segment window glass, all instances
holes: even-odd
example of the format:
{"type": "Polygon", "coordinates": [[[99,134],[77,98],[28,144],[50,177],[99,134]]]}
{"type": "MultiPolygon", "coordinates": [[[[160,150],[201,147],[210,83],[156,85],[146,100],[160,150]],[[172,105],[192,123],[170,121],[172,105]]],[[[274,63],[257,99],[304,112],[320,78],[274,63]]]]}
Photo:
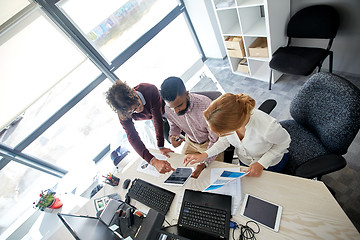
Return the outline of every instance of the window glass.
{"type": "Polygon", "coordinates": [[[56,4],[78,27],[88,39],[101,53],[109,63],[117,56],[161,20],[173,9],[179,4],[176,0],[110,0],[105,2],[98,0],[89,1],[87,0],[63,0],[56,4]]]}
{"type": "Polygon", "coordinates": [[[34,201],[38,200],[40,191],[46,189],[54,187],[59,178],[53,176],[28,167],[24,165],[12,161],[3,168],[0,172],[0,186],[1,190],[0,199],[0,235],[13,223],[21,217],[24,222],[29,215],[28,213],[30,210],[30,214],[36,210],[32,209],[34,201]]]}
{"type": "Polygon", "coordinates": [[[163,80],[170,76],[176,76],[180,77],[198,60],[202,58],[195,44],[183,15],[180,15],[157,35],[133,56],[115,71],[115,73],[119,78],[133,86],[143,82],[155,84],[159,88],[163,80]]]}
{"type": "Polygon", "coordinates": [[[97,155],[110,143],[113,132],[119,129],[119,122],[116,115],[106,103],[104,94],[111,85],[110,80],[105,80],[68,112],[47,130],[37,139],[24,150],[24,152],[55,164],[67,170],[76,169],[80,170],[86,168],[92,162],[91,160],[97,155]]]}
{"type": "Polygon", "coordinates": [[[2,9],[2,11],[0,11],[0,25],[7,21],[8,20],[28,5],[31,3],[27,0],[1,0],[0,3],[0,9],[2,9]],[[6,11],[4,10],[5,8],[6,10],[6,11]]]}
{"type": "Polygon", "coordinates": [[[62,106],[98,76],[100,72],[79,50],[44,17],[34,12],[39,16],[32,22],[0,46],[0,64],[3,68],[0,72],[0,111],[5,114],[0,115],[2,127],[6,127],[0,133],[0,141],[12,147],[16,145],[33,131],[43,122],[56,112],[62,106]],[[56,91],[49,92],[47,91],[57,84],[56,91]],[[37,111],[30,110],[37,109],[37,111]]]}
{"type": "MultiPolygon", "coordinates": [[[[12,113],[12,119],[20,117],[0,133],[0,141],[13,148],[69,101],[80,91],[97,78],[101,72],[79,50],[42,15],[35,11],[38,16],[17,33],[0,43],[0,63],[2,67],[0,74],[0,89],[6,89],[10,94],[6,95],[0,94],[0,103],[19,103],[24,105],[12,113]]],[[[92,160],[110,144],[111,152],[121,145],[131,150],[130,159],[138,157],[130,145],[116,115],[107,104],[104,94],[113,83],[106,79],[26,148],[22,152],[54,164],[70,172],[60,181],[67,182],[69,187],[64,190],[80,189],[80,185],[91,187],[95,177],[99,177],[99,171],[105,174],[113,167],[109,153],[97,165],[92,160]]],[[[171,11],[179,3],[175,0],[135,0],[121,1],[115,0],[106,2],[77,0],[62,0],[58,5],[74,22],[104,56],[110,61],[127,48],[171,11]]],[[[115,72],[121,79],[125,80],[132,86],[142,82],[151,82],[159,87],[163,80],[170,75],[180,76],[201,57],[197,49],[183,16],[180,15],[115,72]]],[[[0,170],[0,185],[4,190],[0,195],[0,234],[37,200],[39,191],[59,184],[60,179],[12,161],[0,170]],[[5,207],[11,202],[14,207],[5,207]]],[[[156,148],[154,129],[152,121],[137,121],[134,125],[147,148],[156,148]]],[[[7,104],[1,105],[1,112],[6,112],[7,104]]]]}
{"type": "MultiPolygon", "coordinates": [[[[135,159],[139,157],[128,142],[127,137],[120,123],[116,113],[109,106],[106,101],[105,92],[111,87],[112,82],[106,79],[89,94],[27,147],[23,152],[54,164],[69,171],[67,178],[67,187],[61,187],[68,191],[72,191],[72,189],[89,187],[95,178],[99,176],[99,172],[106,175],[106,172],[113,171],[115,166],[113,164],[110,155],[106,155],[99,163],[95,164],[94,158],[110,144],[110,152],[120,146],[129,150],[131,157],[135,159]]],[[[152,121],[136,121],[135,126],[140,136],[144,143],[148,148],[152,148],[156,147],[155,132],[152,121]]],[[[77,191],[76,194],[82,194],[82,192],[77,191]]]]}
{"type": "Polygon", "coordinates": [[[36,129],[41,124],[50,117],[58,110],[69,101],[86,86],[96,79],[100,72],[93,64],[90,60],[86,60],[78,66],[68,75],[47,92],[21,114],[18,120],[16,121],[5,130],[5,128],[0,134],[0,141],[9,146],[14,147],[36,129]]]}
{"type": "Polygon", "coordinates": [[[34,22],[18,33],[9,40],[2,44],[0,48],[0,64],[2,67],[0,74],[1,83],[0,101],[1,112],[6,113],[1,115],[1,124],[7,123],[18,115],[40,96],[65,76],[85,58],[69,41],[62,37],[60,33],[43,17],[39,16],[34,22]]]}

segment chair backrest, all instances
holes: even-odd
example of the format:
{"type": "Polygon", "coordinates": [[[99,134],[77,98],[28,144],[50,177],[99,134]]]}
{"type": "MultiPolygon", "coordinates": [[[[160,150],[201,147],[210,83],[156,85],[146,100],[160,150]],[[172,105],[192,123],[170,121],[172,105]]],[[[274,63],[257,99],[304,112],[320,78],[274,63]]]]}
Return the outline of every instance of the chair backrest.
{"type": "Polygon", "coordinates": [[[313,5],[305,8],[299,11],[292,16],[288,24],[287,29],[287,33],[288,37],[303,38],[328,39],[332,39],[335,38],[339,25],[339,15],[335,8],[327,5],[313,5]]]}
{"type": "Polygon", "coordinates": [[[334,74],[321,72],[313,75],[309,79],[303,86],[294,98],[290,105],[290,113],[295,121],[311,131],[317,136],[329,152],[342,155],[346,153],[348,148],[358,132],[360,127],[360,89],[347,80],[334,74]]]}
{"type": "Polygon", "coordinates": [[[218,97],[222,95],[223,94],[219,91],[195,91],[190,93],[193,93],[203,95],[208,97],[212,100],[214,100],[218,98],[218,97]]]}

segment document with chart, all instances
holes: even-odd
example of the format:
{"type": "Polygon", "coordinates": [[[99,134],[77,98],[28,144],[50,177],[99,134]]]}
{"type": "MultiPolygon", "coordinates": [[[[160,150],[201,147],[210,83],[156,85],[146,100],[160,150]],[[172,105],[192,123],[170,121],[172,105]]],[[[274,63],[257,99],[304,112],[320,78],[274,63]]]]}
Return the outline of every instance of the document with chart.
{"type": "Polygon", "coordinates": [[[211,171],[211,176],[210,180],[211,184],[203,192],[209,192],[223,194],[232,196],[232,215],[235,215],[239,206],[240,206],[242,197],[241,182],[241,178],[247,175],[249,173],[240,172],[240,168],[212,168],[211,171]]]}

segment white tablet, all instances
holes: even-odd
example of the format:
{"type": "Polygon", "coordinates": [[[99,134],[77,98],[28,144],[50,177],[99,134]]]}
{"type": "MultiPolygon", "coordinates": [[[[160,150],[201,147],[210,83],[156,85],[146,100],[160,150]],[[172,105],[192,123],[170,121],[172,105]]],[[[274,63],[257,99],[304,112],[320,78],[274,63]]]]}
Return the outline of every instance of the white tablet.
{"type": "Polygon", "coordinates": [[[253,196],[254,195],[245,194],[245,196],[241,210],[241,215],[251,219],[264,226],[272,230],[277,232],[279,231],[280,221],[282,213],[282,207],[276,204],[270,202],[266,200],[253,196]]]}
{"type": "Polygon", "coordinates": [[[178,168],[174,171],[172,173],[165,181],[164,183],[166,184],[178,186],[183,186],[186,182],[191,176],[191,175],[194,170],[194,168],[190,167],[180,167],[182,168],[178,168]]]}

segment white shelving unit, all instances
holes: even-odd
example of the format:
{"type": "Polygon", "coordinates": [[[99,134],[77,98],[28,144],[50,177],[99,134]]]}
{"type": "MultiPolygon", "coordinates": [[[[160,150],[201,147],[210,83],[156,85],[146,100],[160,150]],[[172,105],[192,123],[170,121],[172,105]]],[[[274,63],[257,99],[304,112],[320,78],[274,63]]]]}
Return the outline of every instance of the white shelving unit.
{"type": "MultiPolygon", "coordinates": [[[[233,73],[264,81],[269,81],[270,73],[269,62],[273,53],[280,47],[286,45],[286,25],[290,18],[290,0],[212,0],[215,13],[221,32],[224,37],[230,36],[237,37],[242,37],[246,55],[245,57],[247,61],[249,69],[249,73],[237,71],[237,67],[242,58],[228,57],[233,73]],[[267,39],[268,57],[254,57],[249,55],[249,46],[259,37],[263,37],[267,39]]],[[[277,81],[282,74],[273,70],[272,83],[277,81]]],[[[226,47],[224,42],[225,49],[226,47]]]]}

